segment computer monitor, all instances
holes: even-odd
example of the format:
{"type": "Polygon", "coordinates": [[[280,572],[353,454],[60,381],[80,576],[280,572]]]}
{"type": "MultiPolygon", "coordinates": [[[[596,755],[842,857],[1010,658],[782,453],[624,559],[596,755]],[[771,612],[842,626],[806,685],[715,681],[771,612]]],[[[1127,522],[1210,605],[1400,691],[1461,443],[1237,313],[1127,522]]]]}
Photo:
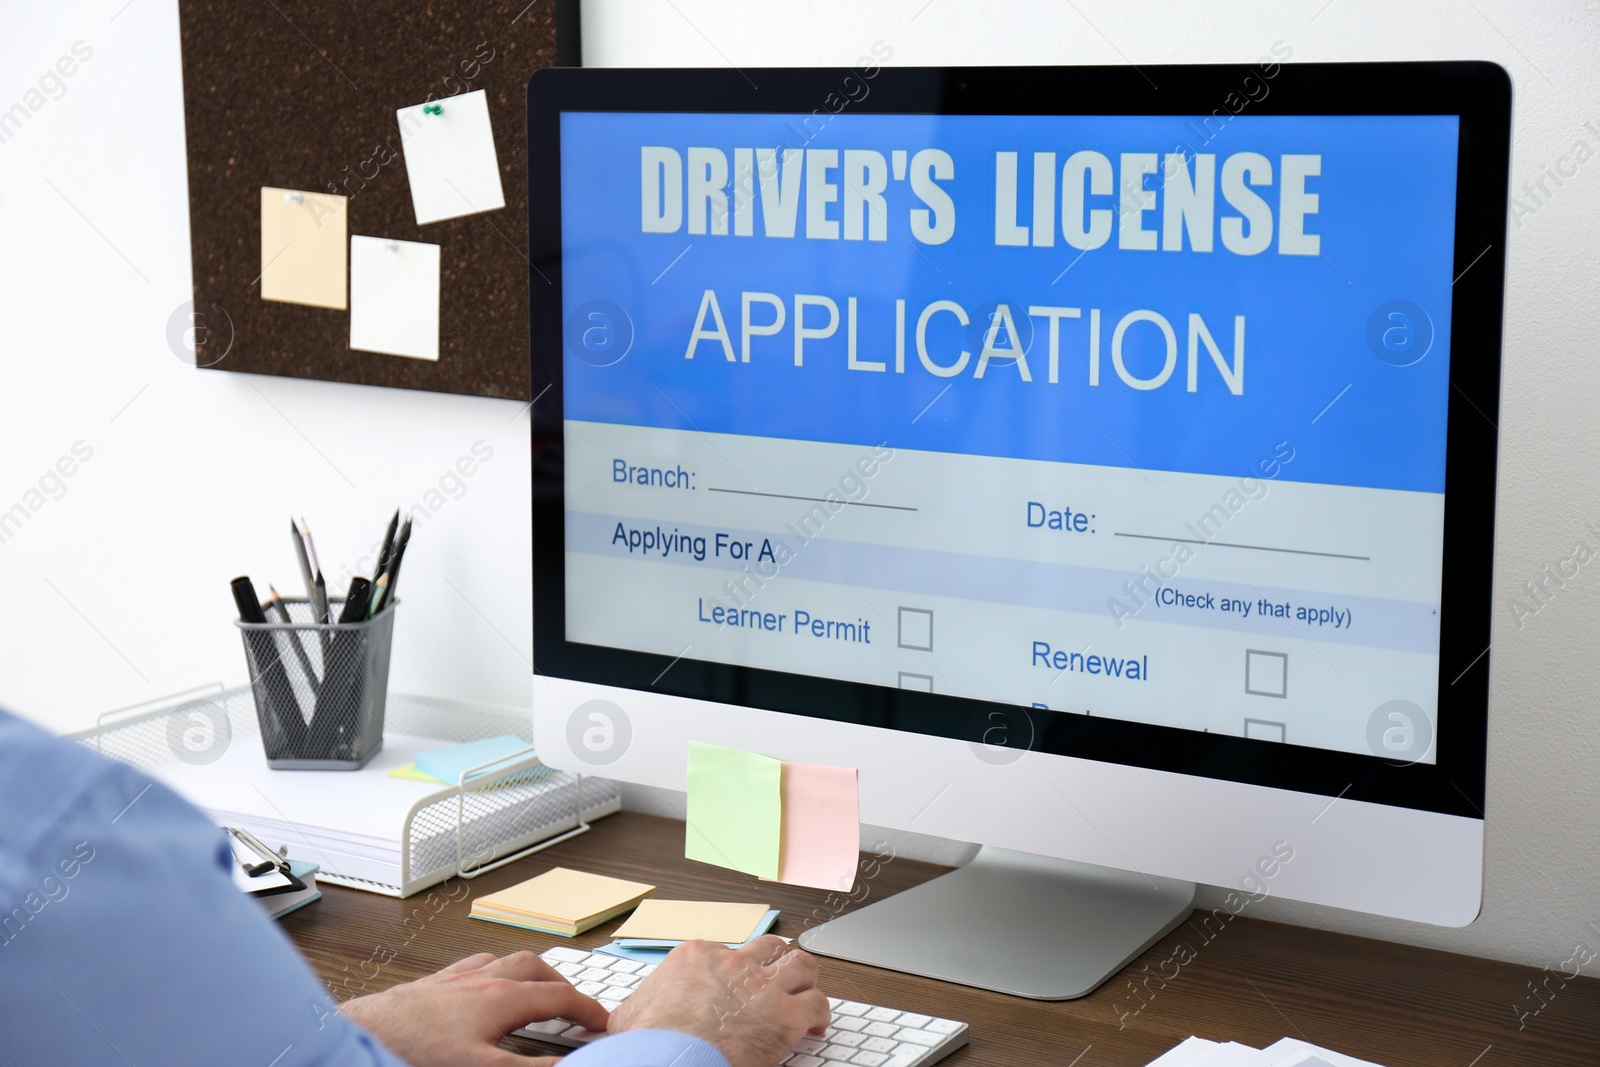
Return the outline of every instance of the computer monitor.
{"type": "Polygon", "coordinates": [[[1230,888],[1208,931],[1267,895],[1449,926],[1472,922],[1480,907],[1510,83],[1499,66],[1473,62],[1142,67],[888,69],[870,56],[850,70],[548,70],[529,82],[531,377],[534,416],[535,736],[544,760],[560,767],[681,790],[690,739],[858,769],[864,822],[983,844],[969,866],[881,902],[865,877],[850,895],[871,905],[803,933],[808,949],[1036,997],[1081,996],[1185,918],[1198,882],[1230,888]]]}

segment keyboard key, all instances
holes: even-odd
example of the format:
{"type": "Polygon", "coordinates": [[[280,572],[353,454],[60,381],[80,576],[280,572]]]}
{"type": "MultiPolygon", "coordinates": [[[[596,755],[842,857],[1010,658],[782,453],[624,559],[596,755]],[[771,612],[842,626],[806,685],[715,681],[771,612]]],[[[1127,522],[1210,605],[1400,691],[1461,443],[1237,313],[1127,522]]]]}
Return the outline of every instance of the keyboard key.
{"type": "Polygon", "coordinates": [[[575,976],[585,969],[582,965],[574,962],[561,961],[555,964],[554,969],[559,973],[566,977],[570,978],[575,976]]]}
{"type": "Polygon", "coordinates": [[[870,1009],[869,1005],[856,1002],[844,1002],[833,1008],[836,1014],[853,1017],[865,1016],[870,1009]]]}
{"type": "Polygon", "coordinates": [[[842,1032],[860,1032],[869,1025],[865,1019],[843,1016],[833,1019],[833,1027],[842,1032]]]}
{"type": "Polygon", "coordinates": [[[830,1044],[838,1045],[844,1047],[857,1048],[867,1039],[865,1035],[853,1033],[838,1033],[829,1038],[830,1044]]]}
{"type": "Polygon", "coordinates": [[[868,1035],[888,1038],[893,1037],[901,1028],[891,1023],[876,1022],[867,1026],[865,1031],[868,1035]]]}
{"type": "Polygon", "coordinates": [[[885,1053],[892,1053],[900,1044],[889,1038],[879,1037],[870,1037],[860,1047],[867,1051],[885,1053]]]}
{"type": "Polygon", "coordinates": [[[603,983],[609,986],[617,986],[628,987],[634,985],[640,981],[637,975],[625,973],[613,973],[608,976],[603,983]]]}
{"type": "Polygon", "coordinates": [[[899,1019],[895,1020],[900,1026],[922,1029],[926,1028],[928,1023],[932,1021],[931,1016],[909,1013],[901,1015],[899,1019]]]}
{"type": "Polygon", "coordinates": [[[606,1036],[606,1031],[592,1031],[580,1026],[574,1026],[561,1035],[565,1039],[585,1044],[606,1036]]]}
{"type": "Polygon", "coordinates": [[[611,976],[612,972],[608,969],[591,966],[581,971],[576,977],[583,981],[604,982],[611,976]]]}
{"type": "Polygon", "coordinates": [[[924,1026],[927,1030],[944,1035],[950,1035],[960,1030],[963,1024],[948,1019],[935,1019],[924,1026]]]}
{"type": "Polygon", "coordinates": [[[531,1023],[522,1028],[522,1032],[538,1035],[553,1035],[562,1033],[571,1028],[574,1024],[569,1020],[559,1018],[546,1021],[531,1023]]]}
{"type": "Polygon", "coordinates": [[[642,966],[637,973],[642,977],[645,977],[651,974],[656,970],[658,965],[652,964],[647,964],[642,966]]]}
{"type": "Polygon", "coordinates": [[[926,1048],[914,1047],[915,1051],[900,1052],[893,1055],[885,1067],[910,1067],[910,1065],[920,1063],[926,1056],[927,1052],[926,1048]]]}
{"type": "Polygon", "coordinates": [[[797,1051],[804,1053],[811,1054],[819,1052],[826,1046],[826,1042],[813,1037],[808,1037],[801,1040],[796,1047],[797,1051]]]}
{"type": "Polygon", "coordinates": [[[831,1010],[838,1008],[843,1001],[839,998],[829,997],[828,1002],[831,1010]]]}
{"type": "Polygon", "coordinates": [[[826,1062],[819,1057],[803,1053],[796,1053],[783,1062],[786,1067],[820,1067],[826,1062]]]}
{"type": "Polygon", "coordinates": [[[636,992],[636,988],[628,987],[607,986],[600,995],[600,999],[620,1003],[636,992]]]}
{"type": "Polygon", "coordinates": [[[594,953],[585,956],[583,960],[575,961],[581,963],[585,966],[600,969],[609,969],[610,963],[614,962],[616,958],[605,954],[594,953]]]}
{"type": "Polygon", "coordinates": [[[930,1047],[940,1044],[943,1040],[943,1035],[914,1028],[904,1028],[894,1035],[896,1039],[903,1043],[909,1043],[926,1047],[930,1047]]]}
{"type": "Polygon", "coordinates": [[[561,947],[553,947],[541,955],[546,962],[554,963],[559,962],[581,962],[589,958],[590,954],[587,950],[583,950],[561,947]]]}
{"type": "Polygon", "coordinates": [[[866,1017],[873,1020],[883,1022],[896,1022],[902,1013],[898,1010],[881,1007],[876,1007],[867,1012],[866,1017]]]}
{"type": "Polygon", "coordinates": [[[830,1044],[821,1053],[824,1060],[839,1062],[845,1062],[852,1058],[856,1053],[854,1049],[830,1044]]]}
{"type": "Polygon", "coordinates": [[[890,1058],[882,1053],[867,1051],[861,1051],[848,1062],[861,1067],[880,1067],[890,1058]]]}
{"type": "Polygon", "coordinates": [[[610,969],[616,972],[633,974],[645,965],[638,961],[632,960],[616,959],[610,965],[610,969]]]}
{"type": "Polygon", "coordinates": [[[593,997],[607,987],[598,982],[592,981],[587,981],[577,984],[577,990],[587,996],[593,997]]]}

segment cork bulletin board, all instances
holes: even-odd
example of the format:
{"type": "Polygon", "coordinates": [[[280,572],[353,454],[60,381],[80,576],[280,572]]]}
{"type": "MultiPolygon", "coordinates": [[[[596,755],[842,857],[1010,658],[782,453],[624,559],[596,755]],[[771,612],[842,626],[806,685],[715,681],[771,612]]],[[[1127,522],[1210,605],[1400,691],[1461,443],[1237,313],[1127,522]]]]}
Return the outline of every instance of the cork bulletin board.
{"type": "Polygon", "coordinates": [[[199,367],[524,400],[528,398],[528,285],[525,86],[533,71],[562,62],[577,65],[577,0],[267,0],[180,0],[196,336],[199,367]],[[261,187],[276,187],[345,196],[348,233],[440,245],[439,359],[435,361],[351,349],[349,311],[261,299],[261,187]],[[485,90],[505,202],[503,209],[417,225],[395,109],[485,90]]]}

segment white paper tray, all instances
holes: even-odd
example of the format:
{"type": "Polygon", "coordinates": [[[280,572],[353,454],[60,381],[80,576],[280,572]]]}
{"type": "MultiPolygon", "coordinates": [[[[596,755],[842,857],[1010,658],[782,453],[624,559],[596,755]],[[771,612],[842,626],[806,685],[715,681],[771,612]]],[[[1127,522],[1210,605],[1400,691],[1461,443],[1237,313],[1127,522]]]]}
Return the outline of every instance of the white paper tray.
{"type": "MultiPolygon", "coordinates": [[[[615,782],[546,768],[531,750],[531,717],[528,710],[390,693],[388,697],[385,731],[434,738],[447,744],[513,733],[530,743],[527,751],[495,770],[456,786],[442,786],[418,799],[405,817],[399,869],[395,878],[379,880],[343,876],[336,870],[338,853],[327,853],[318,880],[399,897],[407,897],[454,876],[472,877],[586,831],[590,821],[621,810],[621,798],[615,782]]],[[[214,686],[164,699],[150,711],[150,703],[105,714],[96,728],[69,736],[102,754],[142,769],[173,760],[173,742],[202,717],[225,717],[232,744],[260,747],[259,727],[250,690],[244,687],[228,690],[214,686]]]]}

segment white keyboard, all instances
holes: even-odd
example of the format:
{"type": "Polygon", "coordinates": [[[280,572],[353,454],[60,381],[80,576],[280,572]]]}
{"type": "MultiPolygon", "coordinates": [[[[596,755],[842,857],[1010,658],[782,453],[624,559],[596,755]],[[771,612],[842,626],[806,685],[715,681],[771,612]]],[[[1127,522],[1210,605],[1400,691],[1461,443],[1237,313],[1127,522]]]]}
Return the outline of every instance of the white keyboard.
{"type": "MultiPolygon", "coordinates": [[[[821,1067],[847,1063],[856,1067],[923,1067],[936,1062],[968,1042],[968,1024],[937,1017],[829,997],[832,1020],[825,1034],[805,1037],[782,1063],[785,1067],[821,1067]]],[[[582,992],[612,1010],[632,995],[640,982],[655,970],[655,966],[574,948],[557,947],[542,953],[542,958],[567,978],[582,992]]],[[[532,1024],[514,1032],[520,1036],[568,1047],[578,1047],[605,1036],[561,1018],[532,1024]]]]}

